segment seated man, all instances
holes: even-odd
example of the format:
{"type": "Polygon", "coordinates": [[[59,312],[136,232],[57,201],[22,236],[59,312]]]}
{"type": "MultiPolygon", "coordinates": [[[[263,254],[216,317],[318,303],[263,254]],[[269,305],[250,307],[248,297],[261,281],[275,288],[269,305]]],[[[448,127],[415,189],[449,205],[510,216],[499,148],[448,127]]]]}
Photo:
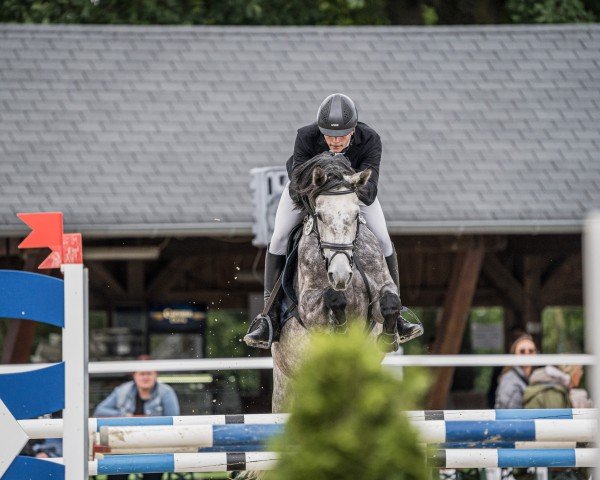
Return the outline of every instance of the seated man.
{"type": "MultiPolygon", "coordinates": [[[[97,406],[94,412],[94,417],[120,417],[143,416],[179,416],[180,410],[177,396],[172,387],[157,381],[157,372],[140,370],[133,373],[133,380],[117,386],[108,397],[97,406]]],[[[143,474],[144,480],[162,480],[163,473],[143,474]]],[[[127,480],[130,475],[112,475],[107,478],[114,480],[127,480]]],[[[137,360],[149,360],[150,356],[142,355],[137,360]]]]}
{"type": "MultiPolygon", "coordinates": [[[[356,171],[371,169],[371,174],[367,184],[359,197],[361,204],[361,214],[365,218],[367,226],[379,241],[391,276],[399,290],[399,275],[397,255],[388,232],[382,209],[377,197],[377,189],[382,148],[380,137],[373,129],[358,120],[357,110],[353,101],[345,95],[338,93],[328,96],[320,105],[317,115],[317,121],[298,130],[293,154],[287,162],[288,176],[300,164],[323,152],[343,153],[356,171]]],[[[264,299],[266,303],[275,284],[285,265],[285,253],[289,235],[293,228],[301,222],[305,213],[297,209],[290,196],[288,183],[282,193],[276,214],[274,230],[266,255],[265,264],[264,299]]],[[[279,291],[266,317],[262,315],[257,316],[251,324],[244,340],[249,346],[260,348],[270,348],[269,322],[271,320],[274,334],[273,341],[278,340],[280,304],[283,292],[279,291]]],[[[398,331],[401,336],[409,339],[421,334],[420,326],[412,324],[399,316],[398,321],[398,331]]]]}

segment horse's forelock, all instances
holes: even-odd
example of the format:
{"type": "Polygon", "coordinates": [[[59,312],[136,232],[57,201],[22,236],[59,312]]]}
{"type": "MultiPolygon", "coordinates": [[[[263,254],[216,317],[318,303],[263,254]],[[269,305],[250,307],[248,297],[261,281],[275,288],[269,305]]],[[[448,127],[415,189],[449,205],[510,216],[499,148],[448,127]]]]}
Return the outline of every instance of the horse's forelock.
{"type": "Polygon", "coordinates": [[[317,196],[326,191],[330,191],[340,187],[355,189],[345,178],[355,173],[348,160],[342,155],[334,155],[327,152],[318,155],[307,161],[301,164],[292,172],[292,176],[290,184],[290,196],[299,208],[304,209],[306,204],[313,205],[317,196]],[[312,173],[316,167],[321,168],[326,176],[326,180],[318,186],[314,186],[312,173]]]}

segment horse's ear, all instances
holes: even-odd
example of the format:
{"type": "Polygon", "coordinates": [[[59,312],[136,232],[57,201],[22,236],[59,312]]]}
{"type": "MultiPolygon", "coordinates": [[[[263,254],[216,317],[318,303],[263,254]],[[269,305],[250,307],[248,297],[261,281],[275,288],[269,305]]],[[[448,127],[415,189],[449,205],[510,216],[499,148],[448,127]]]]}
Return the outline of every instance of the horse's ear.
{"type": "Polygon", "coordinates": [[[323,185],[326,181],[327,179],[327,175],[323,169],[319,167],[316,167],[313,171],[312,178],[312,182],[315,187],[319,187],[323,185]]]}
{"type": "Polygon", "coordinates": [[[349,183],[355,188],[358,189],[364,187],[368,181],[371,175],[371,171],[372,170],[368,169],[363,171],[358,172],[348,178],[349,183]]]}

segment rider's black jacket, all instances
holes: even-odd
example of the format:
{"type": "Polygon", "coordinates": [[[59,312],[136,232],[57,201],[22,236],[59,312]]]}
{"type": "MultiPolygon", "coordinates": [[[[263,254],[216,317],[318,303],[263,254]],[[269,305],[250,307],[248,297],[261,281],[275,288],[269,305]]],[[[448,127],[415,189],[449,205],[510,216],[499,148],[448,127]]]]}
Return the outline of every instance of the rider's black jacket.
{"type": "MultiPolygon", "coordinates": [[[[358,171],[370,169],[372,175],[367,183],[358,198],[367,205],[372,204],[377,196],[377,189],[382,148],[380,137],[372,128],[362,122],[358,122],[349,147],[343,152],[349,159],[353,168],[358,171]]],[[[293,154],[288,160],[286,165],[289,178],[291,178],[291,173],[296,166],[319,154],[330,150],[316,123],[302,127],[298,130],[293,154]]]]}

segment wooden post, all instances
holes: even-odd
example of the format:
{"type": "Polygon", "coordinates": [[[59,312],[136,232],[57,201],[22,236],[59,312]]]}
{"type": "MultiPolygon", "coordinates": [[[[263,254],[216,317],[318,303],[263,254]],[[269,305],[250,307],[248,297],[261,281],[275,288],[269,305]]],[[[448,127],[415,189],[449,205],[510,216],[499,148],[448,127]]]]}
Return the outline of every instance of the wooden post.
{"type": "MultiPolygon", "coordinates": [[[[439,323],[434,350],[435,354],[455,354],[459,353],[466,327],[468,318],[480,273],[485,253],[485,248],[481,245],[467,250],[456,255],[451,277],[439,323]]],[[[454,367],[437,368],[435,384],[429,397],[429,409],[441,409],[445,407],[452,382],[454,373],[454,367]]]]}
{"type": "Polygon", "coordinates": [[[536,255],[529,255],[524,257],[523,262],[523,321],[527,327],[527,332],[531,334],[539,348],[541,348],[541,309],[540,305],[541,287],[542,259],[536,255]]]}

